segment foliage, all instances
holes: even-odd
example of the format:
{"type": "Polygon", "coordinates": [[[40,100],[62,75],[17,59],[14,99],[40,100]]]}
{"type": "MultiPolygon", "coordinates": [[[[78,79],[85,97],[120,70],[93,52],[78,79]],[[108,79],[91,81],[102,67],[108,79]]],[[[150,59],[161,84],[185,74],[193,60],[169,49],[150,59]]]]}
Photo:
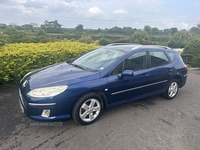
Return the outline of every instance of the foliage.
{"type": "Polygon", "coordinates": [[[198,34],[200,35],[200,27],[192,27],[190,30],[191,33],[198,34]]]}
{"type": "Polygon", "coordinates": [[[133,35],[134,39],[134,42],[137,43],[146,43],[149,41],[149,37],[148,33],[144,30],[140,29],[136,31],[135,31],[133,35]]]}
{"type": "Polygon", "coordinates": [[[94,44],[87,44],[76,42],[53,42],[55,43],[50,43],[42,44],[44,43],[36,44],[32,43],[28,44],[23,43],[15,44],[8,44],[3,47],[2,47],[0,55],[0,85],[5,84],[13,83],[17,83],[25,74],[38,68],[39,68],[52,64],[60,62],[65,61],[72,58],[82,54],[98,47],[94,44]]]}
{"type": "Polygon", "coordinates": [[[7,25],[3,23],[0,23],[0,30],[3,30],[7,28],[7,25]]]}
{"type": "Polygon", "coordinates": [[[57,20],[53,21],[48,21],[46,20],[42,26],[41,24],[41,30],[42,28],[45,32],[50,33],[61,33],[62,31],[62,27],[61,29],[62,25],[60,24],[59,24],[57,20]]]}
{"type": "Polygon", "coordinates": [[[37,33],[37,36],[46,37],[47,36],[45,32],[43,30],[39,30],[37,33]]]}
{"type": "Polygon", "coordinates": [[[110,40],[106,38],[100,38],[99,43],[99,45],[106,45],[111,43],[111,40],[110,40]]]}
{"type": "Polygon", "coordinates": [[[75,28],[76,31],[79,32],[83,32],[84,31],[83,26],[82,24],[78,24],[75,28]]]}
{"type": "Polygon", "coordinates": [[[80,42],[84,43],[89,44],[93,42],[93,39],[89,36],[84,36],[80,38],[79,41],[80,42]]]}
{"type": "Polygon", "coordinates": [[[130,36],[138,29],[132,29],[132,27],[123,27],[123,29],[122,29],[125,34],[126,35],[130,36]]]}
{"type": "Polygon", "coordinates": [[[178,32],[174,34],[174,35],[170,41],[169,40],[168,46],[174,48],[184,48],[192,38],[192,34],[189,32],[185,30],[182,30],[178,32]]]}
{"type": "Polygon", "coordinates": [[[144,26],[144,30],[150,35],[152,33],[152,29],[149,25],[145,25],[147,26],[144,26]]]}
{"type": "Polygon", "coordinates": [[[200,37],[199,39],[195,39],[191,41],[190,42],[184,49],[182,54],[181,54],[184,59],[185,55],[190,54],[191,56],[191,61],[188,63],[193,67],[200,67],[200,37]]]}
{"type": "Polygon", "coordinates": [[[140,42],[137,40],[133,41],[133,38],[128,38],[133,35],[138,29],[130,27],[123,27],[123,28],[115,26],[110,28],[100,29],[101,28],[95,29],[84,29],[82,24],[78,24],[75,28],[63,28],[61,24],[59,24],[57,20],[53,21],[46,21],[40,26],[34,23],[26,24],[20,26],[14,23],[7,25],[0,22],[0,31],[1,31],[8,36],[8,43],[18,43],[23,42],[28,43],[32,42],[36,43],[54,41],[62,41],[66,39],[70,41],[79,41],[80,37],[82,42],[82,36],[87,37],[91,37],[93,41],[100,41],[104,46],[105,43],[120,42],[138,42],[142,44],[150,43],[160,45],[169,45],[170,47],[177,48],[185,47],[191,39],[200,37],[200,23],[199,23],[193,27],[188,31],[184,30],[178,31],[178,29],[174,27],[175,28],[169,28],[161,30],[156,27],[152,27],[148,25],[144,26],[144,31],[146,31],[149,37],[148,42],[147,40],[140,42]],[[183,32],[187,32],[184,36],[183,32]]]}
{"type": "Polygon", "coordinates": [[[178,32],[178,29],[176,28],[170,28],[171,35],[172,34],[174,34],[178,32]]]}
{"type": "Polygon", "coordinates": [[[161,30],[157,29],[159,28],[153,27],[153,28],[147,25],[144,27],[144,30],[150,35],[157,35],[161,36],[166,35],[172,35],[176,33],[177,31],[178,33],[178,29],[177,28],[173,28],[161,30]]]}
{"type": "Polygon", "coordinates": [[[6,28],[4,32],[4,35],[5,33],[8,37],[8,42],[11,43],[21,42],[21,38],[25,35],[27,35],[23,32],[19,31],[17,31],[15,27],[11,26],[10,26],[6,28]]]}
{"type": "Polygon", "coordinates": [[[0,46],[1,46],[5,45],[8,41],[8,36],[4,34],[1,32],[0,33],[0,46]]]}
{"type": "Polygon", "coordinates": [[[117,43],[133,43],[133,38],[131,37],[122,37],[117,40],[112,42],[117,43]]]}
{"type": "Polygon", "coordinates": [[[168,46],[168,42],[170,41],[171,36],[167,35],[169,36],[163,35],[161,36],[150,36],[149,39],[150,42],[155,45],[159,45],[168,46]]]}
{"type": "Polygon", "coordinates": [[[21,26],[21,30],[25,30],[29,31],[34,32],[34,29],[32,24],[25,24],[21,26]]]}

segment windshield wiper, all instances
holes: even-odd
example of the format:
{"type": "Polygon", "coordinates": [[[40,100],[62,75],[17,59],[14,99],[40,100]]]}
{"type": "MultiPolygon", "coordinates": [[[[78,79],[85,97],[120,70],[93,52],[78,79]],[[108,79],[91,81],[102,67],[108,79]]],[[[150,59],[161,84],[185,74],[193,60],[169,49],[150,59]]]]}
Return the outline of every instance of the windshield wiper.
{"type": "Polygon", "coordinates": [[[72,64],[72,62],[77,58],[73,58],[68,60],[67,59],[66,63],[71,64],[72,64]]]}
{"type": "Polygon", "coordinates": [[[75,64],[70,64],[77,68],[79,68],[83,70],[85,70],[85,68],[79,65],[75,64]]]}

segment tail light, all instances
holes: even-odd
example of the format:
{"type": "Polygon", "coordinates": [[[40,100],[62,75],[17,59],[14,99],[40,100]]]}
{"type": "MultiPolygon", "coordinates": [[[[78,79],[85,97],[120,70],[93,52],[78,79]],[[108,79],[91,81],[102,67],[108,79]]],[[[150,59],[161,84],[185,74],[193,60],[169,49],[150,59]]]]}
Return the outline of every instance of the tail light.
{"type": "Polygon", "coordinates": [[[188,72],[188,67],[185,63],[184,66],[184,67],[188,72]]]}

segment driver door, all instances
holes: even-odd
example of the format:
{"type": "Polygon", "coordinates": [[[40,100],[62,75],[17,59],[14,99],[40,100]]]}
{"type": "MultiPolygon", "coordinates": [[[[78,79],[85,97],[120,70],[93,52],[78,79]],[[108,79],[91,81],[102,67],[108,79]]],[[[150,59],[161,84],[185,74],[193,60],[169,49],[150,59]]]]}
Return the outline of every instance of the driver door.
{"type": "Polygon", "coordinates": [[[139,53],[135,53],[127,58],[114,68],[111,73],[109,77],[107,78],[108,82],[108,105],[109,107],[137,99],[144,97],[145,97],[147,88],[145,85],[148,84],[148,77],[149,73],[147,67],[147,57],[146,52],[137,52],[139,53]],[[129,70],[133,71],[133,76],[125,76],[119,77],[119,73],[120,74],[125,70],[129,70]]]}

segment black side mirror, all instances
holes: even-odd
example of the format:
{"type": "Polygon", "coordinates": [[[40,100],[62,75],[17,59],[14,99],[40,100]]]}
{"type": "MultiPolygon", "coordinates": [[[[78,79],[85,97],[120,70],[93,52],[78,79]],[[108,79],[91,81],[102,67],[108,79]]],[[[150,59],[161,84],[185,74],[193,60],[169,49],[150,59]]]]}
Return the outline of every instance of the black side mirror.
{"type": "Polygon", "coordinates": [[[127,77],[134,76],[134,74],[132,70],[125,70],[123,73],[118,75],[119,78],[127,77]]]}

